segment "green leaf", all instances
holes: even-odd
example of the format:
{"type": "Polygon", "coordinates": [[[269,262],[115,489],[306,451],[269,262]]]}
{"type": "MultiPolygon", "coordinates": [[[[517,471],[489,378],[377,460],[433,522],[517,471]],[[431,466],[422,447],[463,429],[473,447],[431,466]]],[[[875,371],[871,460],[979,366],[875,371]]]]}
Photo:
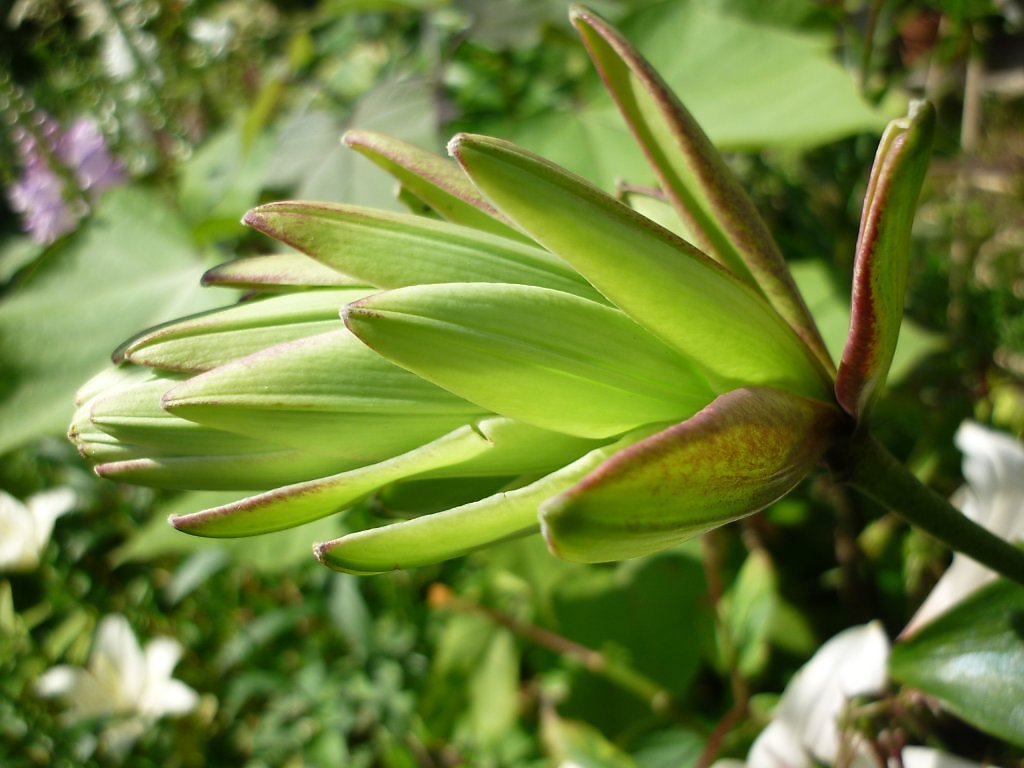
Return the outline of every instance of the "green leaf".
{"type": "Polygon", "coordinates": [[[359,284],[355,280],[330,268],[318,261],[298,253],[280,253],[239,258],[221,264],[205,272],[202,279],[204,285],[232,287],[269,292],[288,291],[317,287],[349,286],[359,284]]]}
{"type": "Polygon", "coordinates": [[[695,244],[733,272],[740,279],[765,294],[775,308],[814,351],[827,369],[834,367],[810,315],[791,278],[784,259],[765,224],[738,181],[695,120],[651,66],[605,21],[578,6],[570,14],[597,68],[654,169],[662,189],[695,238],[695,244]]]}
{"type": "Polygon", "coordinates": [[[831,378],[800,339],[758,292],[738,281],[721,266],[669,232],[568,172],[505,141],[463,134],[453,139],[450,149],[473,180],[495,205],[544,246],[571,264],[600,291],[627,314],[665,342],[713,372],[721,389],[752,384],[780,387],[822,399],[830,397],[831,378]]]}
{"type": "Polygon", "coordinates": [[[471,426],[463,426],[436,440],[406,453],[381,462],[331,476],[278,488],[268,492],[197,512],[171,517],[170,522],[175,528],[191,534],[210,537],[227,537],[250,536],[300,525],[342,511],[383,485],[437,468],[467,460],[488,449],[490,444],[471,426]]]}
{"type": "Polygon", "coordinates": [[[39,435],[62,433],[73,413],[73,396],[80,383],[108,364],[110,352],[129,334],[160,321],[225,302],[224,295],[214,291],[201,292],[198,287],[202,267],[200,257],[179,217],[159,198],[142,188],[127,186],[110,190],[103,198],[93,218],[76,236],[49,251],[33,274],[7,292],[0,306],[0,364],[4,370],[0,387],[0,454],[39,435]]]}
{"type": "Polygon", "coordinates": [[[554,759],[559,766],[572,766],[576,768],[637,768],[636,763],[625,753],[609,741],[597,730],[582,722],[563,720],[551,709],[545,714],[542,725],[542,736],[549,755],[554,759]]]}
{"type": "MultiPolygon", "coordinates": [[[[281,121],[281,129],[265,181],[265,186],[292,189],[292,194],[299,199],[338,201],[382,208],[397,209],[393,179],[366,159],[342,145],[339,139],[346,129],[334,110],[312,110],[304,105],[295,117],[281,121]]],[[[362,96],[346,122],[364,129],[386,131],[403,140],[422,146],[439,145],[435,90],[431,84],[421,79],[397,76],[393,79],[378,84],[368,93],[362,96]]],[[[248,204],[235,210],[246,210],[248,204]]]]}
{"type": "Polygon", "coordinates": [[[144,366],[174,371],[202,372],[277,344],[340,329],[342,325],[337,315],[341,307],[370,293],[370,288],[343,290],[314,290],[241,303],[233,306],[201,313],[148,330],[125,343],[115,354],[115,361],[122,359],[144,366]]]}
{"type": "MultiPolygon", "coordinates": [[[[795,32],[741,19],[698,2],[656,3],[631,16],[622,32],[642,52],[721,150],[791,147],[808,148],[867,131],[880,132],[893,109],[875,109],[862,98],[856,80],[834,57],[835,41],[831,26],[824,35],[795,32]]],[[[592,97],[534,119],[495,126],[489,132],[508,137],[540,155],[548,157],[609,190],[621,178],[637,184],[649,184],[651,179],[642,154],[630,139],[619,114],[600,89],[594,88],[592,97]]],[[[895,106],[897,115],[905,102],[895,106]]]]}
{"type": "Polygon", "coordinates": [[[508,224],[477,190],[456,165],[449,160],[385,134],[362,130],[351,130],[344,135],[343,142],[395,177],[405,189],[447,221],[512,239],[529,242],[528,238],[508,224]]]}
{"type": "Polygon", "coordinates": [[[836,379],[835,391],[838,401],[852,417],[863,420],[882,390],[896,348],[904,305],[911,231],[918,197],[927,168],[936,119],[934,108],[926,102],[916,102],[907,117],[892,122],[881,139],[866,192],[856,251],[850,332],[836,379]]]}
{"type": "Polygon", "coordinates": [[[209,426],[304,450],[314,446],[317,452],[360,463],[378,461],[437,438],[481,414],[483,410],[399,368],[373,352],[343,329],[281,344],[221,366],[178,384],[164,395],[163,406],[173,414],[209,426]]]}
{"type": "Polygon", "coordinates": [[[640,430],[609,446],[597,449],[547,476],[521,488],[495,494],[486,498],[444,511],[389,525],[353,533],[336,540],[317,545],[316,553],[321,562],[335,569],[358,574],[370,574],[431,564],[453,558],[494,543],[535,533],[539,527],[537,509],[543,501],[571,486],[616,451],[648,434],[651,430],[640,430]]]}
{"type": "Polygon", "coordinates": [[[979,729],[1024,747],[1024,590],[1019,585],[1003,580],[982,589],[907,639],[896,643],[890,656],[889,669],[894,679],[936,698],[951,712],[979,729]]]}
{"type": "Polygon", "coordinates": [[[648,422],[677,420],[693,413],[715,396],[698,371],[617,310],[575,296],[543,288],[518,285],[465,283],[405,288],[378,294],[347,306],[343,314],[347,326],[368,346],[405,368],[489,410],[545,428],[585,437],[609,437],[648,422]]]}
{"type": "Polygon", "coordinates": [[[492,282],[537,285],[597,299],[600,295],[566,264],[543,250],[473,229],[413,215],[325,203],[281,202],[262,206],[246,213],[245,224],[300,250],[330,267],[371,285],[386,289],[423,284],[458,282],[492,282]]]}
{"type": "Polygon", "coordinates": [[[554,554],[576,562],[603,562],[639,556],[663,549],[710,529],[755,512],[788,493],[821,458],[840,416],[834,407],[777,390],[750,387],[722,395],[693,418],[669,428],[617,454],[574,487],[546,503],[541,510],[545,536],[554,554]]]}

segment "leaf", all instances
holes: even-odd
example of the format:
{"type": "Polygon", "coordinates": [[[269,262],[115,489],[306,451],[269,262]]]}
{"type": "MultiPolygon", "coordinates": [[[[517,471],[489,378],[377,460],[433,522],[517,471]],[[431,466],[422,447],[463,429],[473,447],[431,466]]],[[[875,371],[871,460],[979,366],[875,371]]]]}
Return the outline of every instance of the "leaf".
{"type": "MultiPolygon", "coordinates": [[[[642,52],[720,150],[755,149],[766,147],[812,147],[866,131],[879,132],[891,111],[872,108],[861,96],[855,79],[835,60],[832,27],[823,35],[778,29],[720,12],[705,3],[656,3],[632,16],[622,32],[642,52]]],[[[608,189],[621,177],[638,184],[649,183],[649,174],[640,152],[630,142],[618,112],[596,87],[592,98],[534,120],[499,126],[493,132],[510,138],[542,156],[548,157],[608,189]]]]}
{"type": "Polygon", "coordinates": [[[528,238],[508,224],[475,188],[456,165],[447,159],[385,134],[362,130],[350,130],[343,136],[343,142],[370,160],[397,179],[405,189],[447,221],[512,239],[529,242],[528,238]]]}
{"type": "Polygon", "coordinates": [[[832,380],[804,344],[758,292],[741,283],[718,264],[669,232],[570,173],[509,143],[495,139],[462,134],[454,138],[449,148],[474,182],[495,205],[544,246],[568,262],[613,303],[656,336],[712,372],[720,389],[751,384],[776,386],[823,399],[832,380]]]}
{"type": "MultiPolygon", "coordinates": [[[[312,110],[302,112],[283,122],[265,181],[266,186],[293,189],[294,197],[302,199],[339,201],[395,210],[398,206],[395,199],[393,179],[367,160],[342,145],[339,141],[345,127],[332,112],[312,110]]],[[[361,97],[347,122],[362,129],[387,131],[403,140],[423,146],[438,145],[435,91],[429,83],[419,79],[397,77],[374,86],[373,90],[361,97]]]]}
{"type": "Polygon", "coordinates": [[[507,630],[500,630],[493,633],[484,655],[474,670],[468,686],[469,704],[467,716],[475,741],[484,747],[498,743],[517,723],[519,711],[519,684],[520,672],[519,655],[514,636],[507,630]]]}
{"type": "Polygon", "coordinates": [[[1024,747],[1024,633],[1024,588],[1002,579],[981,590],[895,646],[890,657],[889,670],[894,679],[936,698],[951,712],[979,729],[1024,747]]]}
{"type": "Polygon", "coordinates": [[[373,464],[331,476],[278,488],[268,492],[197,512],[171,517],[170,522],[176,529],[195,535],[213,537],[251,536],[296,526],[342,511],[383,485],[437,468],[469,459],[488,449],[488,442],[470,426],[464,426],[434,441],[401,455],[373,464]]]}
{"type": "Polygon", "coordinates": [[[926,173],[936,119],[934,108],[926,102],[916,102],[907,117],[892,122],[881,139],[866,192],[856,250],[850,331],[837,375],[835,388],[837,400],[854,419],[863,420],[882,390],[897,344],[902,317],[907,277],[910,239],[917,199],[926,173]]]}
{"type": "Polygon", "coordinates": [[[643,430],[625,437],[613,445],[597,449],[547,476],[528,485],[441,512],[355,533],[318,545],[315,550],[317,557],[331,568],[357,574],[372,574],[442,562],[494,543],[535,533],[538,529],[537,507],[546,499],[569,487],[616,451],[650,432],[643,430]]]}
{"type": "Polygon", "coordinates": [[[149,329],[124,344],[115,354],[115,361],[122,359],[144,366],[173,371],[202,372],[278,344],[341,329],[338,312],[343,305],[369,294],[373,289],[362,288],[345,290],[314,290],[251,301],[194,315],[149,329]]]}
{"type": "Polygon", "coordinates": [[[602,562],[635,557],[663,549],[705,531],[757,511],[789,492],[821,458],[839,418],[836,408],[781,391],[749,387],[722,395],[691,419],[664,430],[614,456],[572,488],[544,504],[541,511],[544,534],[554,555],[576,562],[602,562]]]}
{"type": "Polygon", "coordinates": [[[538,285],[597,299],[600,295],[566,264],[543,250],[473,229],[413,215],[325,203],[281,202],[261,206],[247,213],[244,220],[249,226],[292,246],[332,268],[370,285],[388,289],[412,285],[455,282],[493,282],[538,285]]]}
{"type": "Polygon", "coordinates": [[[39,435],[62,433],[73,413],[73,396],[79,384],[105,365],[114,347],[138,328],[224,302],[223,294],[213,291],[201,292],[198,287],[202,268],[199,255],[181,219],[159,198],[142,188],[128,186],[112,189],[103,197],[93,218],[74,238],[50,250],[37,270],[8,292],[0,304],[0,359],[4,372],[0,386],[0,454],[39,435]]]}
{"type": "Polygon", "coordinates": [[[343,315],[347,326],[369,347],[410,371],[489,410],[541,427],[584,437],[609,437],[648,422],[675,420],[694,413],[714,396],[701,374],[617,310],[595,302],[544,288],[505,284],[459,283],[447,285],[409,287],[379,294],[346,306],[343,315]]]}
{"type": "Polygon", "coordinates": [[[829,371],[833,366],[811,316],[793,282],[781,252],[748,196],[696,121],[650,65],[606,22],[584,9],[577,8],[570,14],[602,78],[657,174],[661,187],[695,239],[695,244],[725,266],[742,281],[765,294],[773,306],[812,349],[829,371]]]}
{"type": "Polygon", "coordinates": [[[299,253],[281,253],[246,257],[230,260],[208,270],[202,277],[203,285],[234,287],[262,291],[287,291],[318,287],[347,286],[358,284],[353,279],[336,271],[313,259],[299,253]]]}
{"type": "Polygon", "coordinates": [[[557,765],[563,768],[636,768],[636,763],[627,755],[610,742],[597,730],[582,722],[563,720],[552,709],[545,713],[542,723],[542,737],[547,750],[557,765]]]}
{"type": "Polygon", "coordinates": [[[399,368],[373,352],[343,328],[338,331],[285,343],[228,363],[178,384],[165,394],[162,406],[173,414],[213,427],[304,450],[314,445],[317,452],[360,463],[378,461],[434,439],[480,415],[483,410],[399,368]]]}

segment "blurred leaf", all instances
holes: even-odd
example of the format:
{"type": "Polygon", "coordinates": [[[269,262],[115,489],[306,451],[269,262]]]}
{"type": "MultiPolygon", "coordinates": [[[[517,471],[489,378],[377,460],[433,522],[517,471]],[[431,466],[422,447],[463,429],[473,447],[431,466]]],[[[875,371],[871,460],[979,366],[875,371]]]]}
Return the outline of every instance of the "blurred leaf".
{"type": "Polygon", "coordinates": [[[373,624],[372,617],[359,587],[359,578],[346,574],[337,574],[331,579],[328,607],[329,616],[334,626],[344,637],[348,645],[349,652],[359,659],[365,659],[371,650],[373,639],[373,624]]]}
{"type": "Polygon", "coordinates": [[[117,344],[141,327],[225,302],[223,293],[198,290],[202,270],[199,255],[182,221],[159,197],[141,188],[123,187],[110,190],[101,202],[94,217],[75,237],[50,250],[36,269],[6,295],[0,305],[0,364],[3,370],[0,392],[0,454],[36,436],[64,432],[73,412],[73,396],[79,384],[105,365],[117,344]]]}
{"type": "Polygon", "coordinates": [[[755,550],[748,555],[725,599],[725,624],[737,653],[736,663],[743,678],[751,678],[762,672],[768,661],[768,637],[771,619],[776,607],[777,597],[777,578],[770,559],[763,551],[755,550]]]}
{"type": "Polygon", "coordinates": [[[0,285],[7,282],[21,269],[29,264],[44,252],[44,246],[25,236],[11,236],[5,238],[0,244],[0,285]]]}
{"type": "MultiPolygon", "coordinates": [[[[824,264],[815,260],[801,260],[790,264],[790,270],[814,317],[833,359],[839,359],[846,341],[850,323],[849,300],[841,295],[835,288],[824,264]]],[[[912,321],[904,317],[896,350],[887,378],[890,384],[896,383],[911,372],[925,357],[941,349],[944,342],[939,335],[923,329],[912,321]]]]}
{"type": "Polygon", "coordinates": [[[908,640],[897,643],[892,650],[889,666],[892,678],[936,698],[950,711],[981,730],[1024,747],[1024,601],[1024,587],[1002,580],[979,591],[919,631],[908,640]]]}
{"type": "MultiPolygon", "coordinates": [[[[810,147],[863,131],[880,131],[889,115],[871,107],[859,96],[854,79],[833,60],[830,36],[816,36],[760,25],[721,13],[696,2],[658,3],[623,28],[626,37],[652,62],[718,147],[731,149],[782,146],[810,147]]],[[[610,189],[618,176],[640,184],[651,176],[607,98],[601,96],[580,108],[502,131],[519,143],[610,189]]]]}
{"type": "Polygon", "coordinates": [[[692,731],[674,729],[655,732],[642,739],[639,746],[632,751],[632,756],[639,768],[679,768],[696,765],[705,745],[704,738],[692,731]]]}
{"type": "Polygon", "coordinates": [[[557,714],[552,711],[545,715],[543,722],[543,738],[549,754],[560,768],[637,768],[636,763],[627,755],[610,742],[598,731],[585,723],[561,719],[557,714]]]}
{"type": "Polygon", "coordinates": [[[519,655],[514,638],[508,630],[500,629],[493,633],[490,642],[469,683],[469,707],[466,714],[474,741],[485,746],[500,741],[505,734],[516,725],[519,706],[519,655]]]}
{"type": "Polygon", "coordinates": [[[198,550],[190,554],[176,568],[171,579],[163,589],[163,596],[171,605],[175,605],[201,585],[211,576],[229,564],[230,558],[229,554],[223,549],[206,548],[198,550]]]}
{"type": "MultiPolygon", "coordinates": [[[[608,568],[577,568],[552,588],[553,613],[557,622],[553,629],[565,637],[612,656],[659,683],[672,693],[682,696],[689,689],[701,665],[700,650],[701,638],[711,632],[703,570],[697,558],[677,551],[624,563],[608,568]],[[668,616],[679,620],[666,621],[668,616]]],[[[603,680],[581,671],[573,681],[571,697],[561,709],[574,717],[583,717],[610,733],[633,718],[650,714],[647,706],[603,680]]]]}
{"type": "MultiPolygon", "coordinates": [[[[340,143],[346,126],[329,112],[310,111],[297,115],[282,126],[264,181],[266,185],[284,188],[296,187],[290,195],[295,199],[353,203],[394,210],[401,208],[396,198],[394,180],[369,160],[340,143]]],[[[382,131],[419,146],[434,147],[442,145],[436,133],[436,109],[432,88],[422,81],[409,79],[383,82],[361,99],[346,123],[361,129],[382,131]]]]}
{"type": "Polygon", "coordinates": [[[241,214],[256,203],[274,147],[271,138],[263,136],[247,147],[243,137],[243,128],[241,124],[226,129],[204,142],[182,168],[179,196],[183,212],[191,224],[197,241],[201,243],[242,235],[245,231],[240,223],[241,214]]]}

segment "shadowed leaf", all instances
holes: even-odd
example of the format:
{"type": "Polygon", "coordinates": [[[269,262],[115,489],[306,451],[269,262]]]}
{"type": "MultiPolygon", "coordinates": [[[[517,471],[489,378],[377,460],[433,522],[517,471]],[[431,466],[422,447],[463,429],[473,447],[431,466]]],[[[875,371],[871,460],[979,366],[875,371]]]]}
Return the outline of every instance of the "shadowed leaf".
{"type": "Polygon", "coordinates": [[[234,287],[268,292],[289,291],[314,287],[334,287],[357,285],[357,281],[330,268],[318,261],[298,252],[252,256],[231,260],[210,269],[202,277],[203,285],[234,287]]]}

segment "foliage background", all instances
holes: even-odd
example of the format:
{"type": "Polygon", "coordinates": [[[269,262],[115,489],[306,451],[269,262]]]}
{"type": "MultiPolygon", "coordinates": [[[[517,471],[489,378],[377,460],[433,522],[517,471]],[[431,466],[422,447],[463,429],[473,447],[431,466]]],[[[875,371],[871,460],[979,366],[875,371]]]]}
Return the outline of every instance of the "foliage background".
{"type": "MultiPolygon", "coordinates": [[[[364,579],[327,572],[309,557],[308,542],[337,535],[374,510],[371,502],[339,518],[242,544],[198,541],[175,533],[162,521],[169,512],[201,506],[198,499],[113,485],[93,478],[63,439],[74,390],[136,329],[169,317],[235,300],[230,291],[197,287],[202,270],[236,254],[263,252],[269,245],[237,224],[242,212],[259,202],[287,198],[326,199],[397,208],[390,181],[337,141],[346,126],[383,130],[439,152],[450,132],[466,129],[511,138],[605,185],[651,183],[565,18],[565,3],[549,0],[324,0],[306,3],[143,0],[22,1],[6,5],[0,38],[1,182],[10,187],[22,171],[16,129],[32,130],[44,112],[63,124],[92,115],[126,170],[126,181],[87,206],[75,230],[45,246],[26,235],[12,206],[0,207],[0,488],[19,498],[61,484],[76,489],[77,511],[60,521],[38,569],[0,579],[0,754],[4,765],[103,765],[114,761],[94,744],[100,722],[64,726],[58,707],[35,696],[31,684],[49,665],[84,662],[99,617],[123,612],[141,637],[172,635],[187,649],[176,675],[203,694],[198,713],[153,726],[125,759],[131,765],[542,766],[581,743],[580,765],[654,767],[705,764],[713,753],[743,755],[791,673],[837,630],[878,617],[894,636],[943,571],[949,553],[821,475],[766,512],[658,557],[588,569],[554,561],[535,540],[512,543],[442,566],[364,579]],[[744,718],[730,719],[736,699],[750,705],[744,718]]],[[[1014,2],[811,1],[594,2],[659,67],[731,160],[770,223],[832,345],[842,343],[859,205],[878,132],[912,94],[927,94],[941,108],[940,136],[915,231],[908,311],[894,386],[877,413],[879,437],[945,495],[961,483],[952,434],[964,418],[976,418],[1018,435],[1024,430],[1024,247],[1021,6],[1014,2]]],[[[872,735],[892,729],[972,758],[1018,766],[1022,752],[893,689],[884,716],[861,724],[872,735]]]]}

